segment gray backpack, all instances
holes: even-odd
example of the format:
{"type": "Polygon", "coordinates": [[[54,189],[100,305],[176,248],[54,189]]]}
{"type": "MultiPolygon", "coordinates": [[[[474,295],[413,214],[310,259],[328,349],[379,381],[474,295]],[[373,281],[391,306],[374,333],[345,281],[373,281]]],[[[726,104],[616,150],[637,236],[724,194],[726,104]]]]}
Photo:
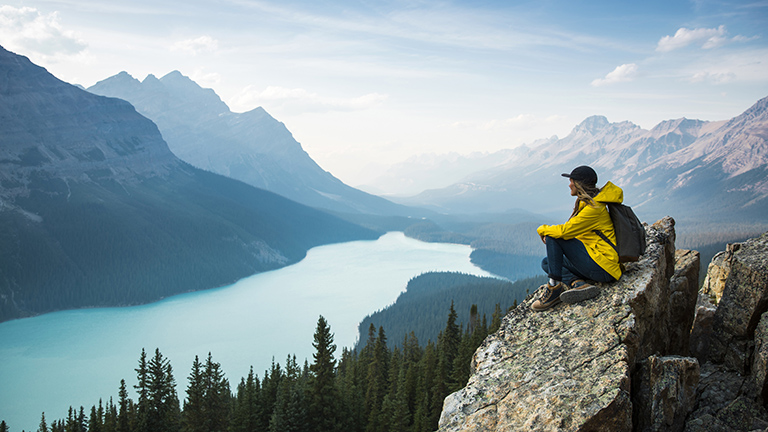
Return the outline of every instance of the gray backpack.
{"type": "Polygon", "coordinates": [[[629,206],[616,203],[606,203],[608,208],[609,214],[614,226],[616,241],[615,245],[599,230],[593,231],[599,236],[613,247],[617,251],[620,263],[629,262],[636,262],[645,253],[646,247],[646,233],[643,225],[629,206]]]}

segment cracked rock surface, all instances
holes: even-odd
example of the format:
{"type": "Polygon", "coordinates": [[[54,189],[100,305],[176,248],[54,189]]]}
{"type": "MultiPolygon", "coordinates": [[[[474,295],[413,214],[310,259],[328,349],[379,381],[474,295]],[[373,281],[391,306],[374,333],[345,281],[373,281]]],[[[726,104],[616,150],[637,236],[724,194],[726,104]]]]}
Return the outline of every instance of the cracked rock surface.
{"type": "Polygon", "coordinates": [[[691,326],[692,314],[680,314],[681,310],[694,310],[697,290],[698,253],[677,253],[678,267],[676,272],[674,220],[665,218],[646,228],[648,241],[647,252],[638,263],[630,263],[621,279],[613,284],[599,284],[600,296],[574,305],[560,304],[545,312],[533,312],[529,306],[541,293],[537,291],[506,316],[499,331],[487,338],[474,355],[468,386],[446,397],[439,425],[441,431],[632,431],[631,375],[637,362],[654,354],[686,354],[688,342],[667,332],[669,327],[691,326]]]}

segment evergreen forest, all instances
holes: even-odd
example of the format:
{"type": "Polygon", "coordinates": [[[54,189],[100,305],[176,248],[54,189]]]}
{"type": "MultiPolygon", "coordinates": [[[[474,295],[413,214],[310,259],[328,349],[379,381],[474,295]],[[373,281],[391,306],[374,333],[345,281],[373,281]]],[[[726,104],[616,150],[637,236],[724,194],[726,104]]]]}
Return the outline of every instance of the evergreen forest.
{"type": "Polygon", "coordinates": [[[544,275],[525,279],[514,282],[491,277],[481,277],[455,272],[428,272],[411,279],[408,283],[404,292],[400,294],[394,303],[365,317],[358,326],[358,349],[365,343],[370,325],[382,326],[388,331],[390,348],[401,343],[411,331],[424,346],[428,340],[436,341],[445,324],[445,311],[453,304],[458,315],[458,323],[468,323],[472,321],[472,310],[479,316],[490,316],[502,310],[515,307],[547,280],[544,275]]]}
{"type": "MultiPolygon", "coordinates": [[[[469,377],[471,356],[486,336],[500,328],[503,315],[499,307],[490,319],[477,313],[477,305],[471,306],[469,323],[462,325],[457,321],[458,314],[451,303],[446,321],[435,342],[430,341],[422,345],[412,331],[395,347],[390,347],[384,327],[370,324],[366,343],[357,350],[345,348],[338,352],[331,329],[324,317],[319,317],[314,335],[312,360],[298,365],[295,355],[288,355],[283,365],[274,361],[261,377],[252,371],[233,386],[210,354],[203,360],[196,357],[184,383],[179,383],[169,360],[157,348],[151,355],[142,349],[135,371],[135,399],[130,397],[126,380],[121,380],[116,399],[100,400],[88,409],[70,407],[65,418],[48,421],[43,412],[37,432],[242,432],[259,431],[282,432],[423,432],[436,430],[444,398],[449,394],[465,386],[469,377]]],[[[10,431],[4,420],[0,425],[0,432],[10,431]]]]}

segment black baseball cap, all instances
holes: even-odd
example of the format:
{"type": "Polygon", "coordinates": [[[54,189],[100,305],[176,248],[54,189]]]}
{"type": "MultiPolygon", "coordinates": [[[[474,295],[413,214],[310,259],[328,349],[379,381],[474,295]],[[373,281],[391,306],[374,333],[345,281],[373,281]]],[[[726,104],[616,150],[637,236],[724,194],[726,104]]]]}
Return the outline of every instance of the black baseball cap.
{"type": "Polygon", "coordinates": [[[596,185],[598,180],[597,174],[591,167],[587,166],[581,166],[574,168],[570,174],[564,173],[561,175],[563,176],[587,185],[596,185]]]}

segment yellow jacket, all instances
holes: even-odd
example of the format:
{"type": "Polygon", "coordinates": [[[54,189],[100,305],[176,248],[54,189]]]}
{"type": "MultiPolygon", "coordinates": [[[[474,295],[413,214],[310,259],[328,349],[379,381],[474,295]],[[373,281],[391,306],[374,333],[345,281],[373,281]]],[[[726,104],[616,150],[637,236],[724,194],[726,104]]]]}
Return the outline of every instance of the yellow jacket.
{"type": "Polygon", "coordinates": [[[608,181],[598,195],[594,197],[595,204],[594,208],[581,201],[578,213],[563,224],[557,225],[542,225],[537,228],[537,233],[541,236],[549,236],[555,238],[571,239],[576,238],[583,243],[589,255],[596,263],[618,281],[623,271],[618,261],[618,255],[615,249],[596,234],[593,230],[599,230],[616,245],[616,239],[614,229],[605,203],[623,203],[623,193],[622,189],[608,181]]]}

